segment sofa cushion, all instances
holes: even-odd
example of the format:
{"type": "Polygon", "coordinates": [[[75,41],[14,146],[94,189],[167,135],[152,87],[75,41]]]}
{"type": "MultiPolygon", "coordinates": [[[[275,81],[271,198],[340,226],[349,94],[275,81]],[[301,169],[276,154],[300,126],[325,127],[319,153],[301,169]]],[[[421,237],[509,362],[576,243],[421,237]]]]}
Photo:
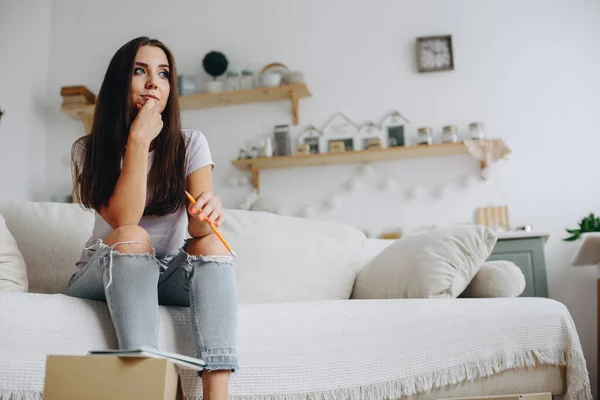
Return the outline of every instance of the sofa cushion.
{"type": "Polygon", "coordinates": [[[238,256],[236,262],[236,272],[240,302],[268,302],[349,299],[360,263],[360,253],[366,239],[364,233],[352,227],[336,223],[278,215],[266,212],[231,209],[225,211],[226,219],[220,230],[238,256]]]}
{"type": "Polygon", "coordinates": [[[524,275],[521,270],[517,265],[509,261],[500,260],[485,262],[460,297],[473,297],[477,298],[500,297],[518,297],[525,289],[526,281],[524,275]]]}
{"type": "Polygon", "coordinates": [[[490,254],[497,240],[496,234],[486,227],[479,225],[456,226],[405,236],[387,247],[358,273],[352,297],[357,298],[454,298],[461,294],[490,254]]]}
{"type": "Polygon", "coordinates": [[[23,257],[14,238],[8,228],[3,217],[0,213],[0,290],[9,291],[15,291],[26,292],[28,289],[28,283],[26,265],[23,257]]]}
{"type": "MultiPolygon", "coordinates": [[[[364,234],[355,228],[335,223],[275,215],[270,213],[229,209],[225,209],[225,223],[219,229],[238,255],[236,275],[240,302],[263,302],[337,299],[348,299],[360,264],[360,252],[366,238],[364,234]]],[[[13,233],[27,264],[31,291],[41,293],[62,293],[75,267],[75,263],[92,231],[94,215],[77,204],[28,202],[9,205],[4,211],[9,228],[13,233]]]]}
{"type": "Polygon", "coordinates": [[[93,225],[93,214],[83,209],[77,204],[56,203],[48,202],[23,202],[7,204],[0,212],[4,215],[8,227],[17,242],[25,260],[30,292],[41,293],[62,293],[69,279],[75,268],[75,264],[91,232],[93,225]]]}

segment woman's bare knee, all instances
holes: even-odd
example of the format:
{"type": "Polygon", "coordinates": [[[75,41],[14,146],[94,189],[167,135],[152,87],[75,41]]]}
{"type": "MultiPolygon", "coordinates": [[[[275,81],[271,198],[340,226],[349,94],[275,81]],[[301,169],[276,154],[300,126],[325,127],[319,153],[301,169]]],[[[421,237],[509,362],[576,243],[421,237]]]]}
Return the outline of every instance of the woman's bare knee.
{"type": "Polygon", "coordinates": [[[119,243],[114,249],[122,253],[151,253],[152,251],[150,236],[146,230],[139,226],[135,225],[125,225],[117,228],[113,231],[104,239],[104,243],[109,246],[119,243]],[[121,243],[123,242],[133,242],[131,243],[121,243]]]}
{"type": "Polygon", "coordinates": [[[227,249],[216,235],[212,233],[208,235],[200,238],[195,238],[188,244],[186,248],[186,252],[191,255],[197,256],[201,255],[205,256],[212,255],[231,255],[227,249]]]}

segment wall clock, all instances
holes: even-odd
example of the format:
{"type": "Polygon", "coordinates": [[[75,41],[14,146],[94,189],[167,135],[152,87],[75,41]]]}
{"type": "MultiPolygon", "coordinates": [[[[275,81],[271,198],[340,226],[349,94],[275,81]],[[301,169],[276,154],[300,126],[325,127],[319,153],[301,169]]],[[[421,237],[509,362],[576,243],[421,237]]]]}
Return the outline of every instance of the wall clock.
{"type": "Polygon", "coordinates": [[[452,43],[450,34],[445,36],[438,36],[418,37],[416,45],[417,53],[417,63],[419,72],[430,72],[454,70],[452,43]]]}

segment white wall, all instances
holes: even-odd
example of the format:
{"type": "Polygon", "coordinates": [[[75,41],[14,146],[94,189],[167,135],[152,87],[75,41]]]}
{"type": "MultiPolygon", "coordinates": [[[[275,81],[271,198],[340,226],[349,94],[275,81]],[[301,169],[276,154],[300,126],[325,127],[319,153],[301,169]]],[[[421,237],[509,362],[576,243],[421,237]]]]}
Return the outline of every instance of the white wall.
{"type": "MultiPolygon", "coordinates": [[[[442,200],[426,196],[418,201],[408,201],[400,194],[380,193],[373,188],[378,179],[387,175],[399,177],[407,184],[437,184],[476,171],[477,163],[467,157],[393,162],[375,166],[375,179],[332,212],[317,213],[316,217],[345,221],[375,234],[399,226],[409,232],[423,225],[473,221],[475,207],[496,203],[509,205],[511,225],[529,224],[551,234],[546,250],[551,297],[567,305],[577,325],[594,384],[597,373],[595,269],[569,266],[578,245],[561,242],[565,230],[590,211],[599,212],[600,188],[597,184],[597,156],[600,145],[597,115],[600,104],[600,50],[595,39],[600,36],[600,3],[590,0],[476,1],[396,1],[349,2],[340,0],[284,2],[273,0],[254,1],[170,2],[151,0],[143,2],[54,0],[48,90],[52,93],[47,160],[49,196],[70,191],[69,167],[63,165],[71,144],[82,132],[82,125],[59,113],[59,90],[62,85],[84,84],[97,93],[111,55],[130,38],[144,34],[160,38],[173,49],[181,73],[201,73],[201,58],[211,49],[223,50],[238,68],[249,65],[256,69],[276,60],[303,71],[314,97],[301,101],[301,124],[294,132],[311,122],[319,126],[335,112],[342,111],[358,123],[377,118],[395,108],[412,120],[407,131],[413,136],[417,127],[456,123],[464,133],[469,122],[483,120],[489,137],[502,137],[514,152],[490,183],[478,183],[469,189],[453,187],[442,200]],[[453,34],[456,71],[431,74],[416,74],[414,40],[418,35],[453,34]]],[[[229,164],[245,141],[269,134],[275,124],[291,122],[288,102],[183,112],[184,127],[202,129],[209,139],[217,165],[215,185],[227,206],[237,206],[249,192],[249,188],[228,188],[227,179],[238,174],[229,164]]],[[[278,204],[305,205],[336,192],[340,183],[354,176],[357,165],[266,173],[262,180],[262,194],[278,204]]]]}
{"type": "Polygon", "coordinates": [[[32,2],[21,2],[14,0],[1,0],[0,5],[0,105],[6,112],[0,122],[0,203],[13,200],[39,199],[44,197],[46,192],[45,184],[46,132],[45,117],[47,105],[47,90],[52,1],[32,2]]]}

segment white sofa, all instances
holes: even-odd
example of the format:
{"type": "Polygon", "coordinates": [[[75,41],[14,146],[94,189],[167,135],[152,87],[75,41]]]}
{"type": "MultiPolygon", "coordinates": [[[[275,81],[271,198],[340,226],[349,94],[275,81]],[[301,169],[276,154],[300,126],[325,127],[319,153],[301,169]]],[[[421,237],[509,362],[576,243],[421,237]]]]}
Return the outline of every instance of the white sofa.
{"type": "MultiPolygon", "coordinates": [[[[240,369],[231,380],[231,399],[375,399],[386,398],[431,399],[446,397],[541,392],[549,392],[570,399],[591,399],[589,381],[581,346],[571,317],[565,306],[551,299],[531,298],[351,299],[351,295],[358,271],[391,242],[368,239],[360,232],[348,226],[250,211],[227,210],[227,220],[221,230],[238,254],[237,275],[240,302],[238,326],[238,352],[240,369]]],[[[0,399],[38,399],[42,397],[45,357],[49,354],[85,354],[89,349],[114,348],[117,341],[104,303],[66,297],[62,292],[93,223],[92,214],[72,204],[30,202],[1,206],[0,211],[26,262],[29,292],[0,291],[0,399]]],[[[161,307],[160,348],[194,355],[187,308],[161,307]]],[[[189,399],[201,399],[201,384],[192,372],[181,371],[183,385],[189,399]]]]}

